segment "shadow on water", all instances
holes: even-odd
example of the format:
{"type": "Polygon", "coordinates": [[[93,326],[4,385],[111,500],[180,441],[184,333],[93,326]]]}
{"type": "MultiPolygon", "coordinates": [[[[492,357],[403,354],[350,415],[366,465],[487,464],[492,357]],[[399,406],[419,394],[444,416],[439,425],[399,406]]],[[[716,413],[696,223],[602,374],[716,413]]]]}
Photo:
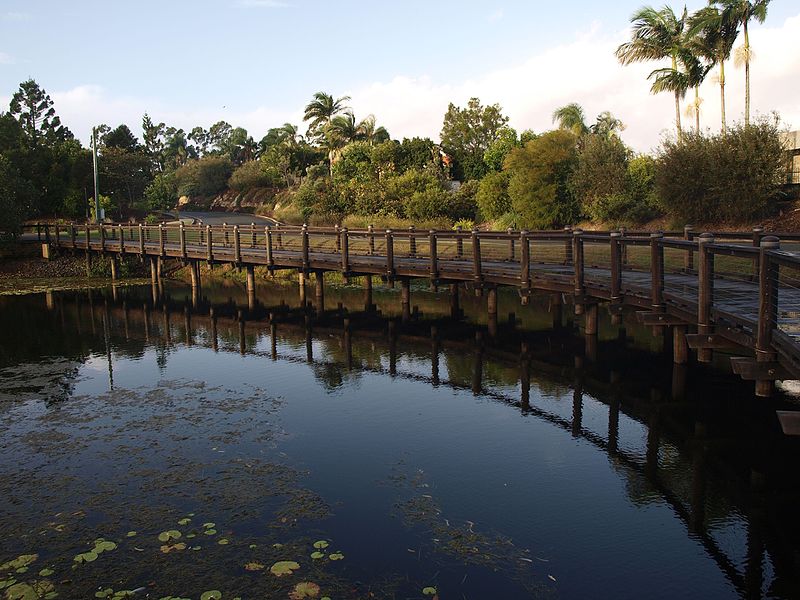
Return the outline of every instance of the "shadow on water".
{"type": "Polygon", "coordinates": [[[347,286],[325,289],[327,312],[301,306],[296,286],[260,285],[255,299],[238,286],[210,286],[194,299],[190,288],[170,284],[166,289],[124,288],[0,299],[0,402],[1,492],[9,501],[0,515],[0,591],[26,584],[43,598],[54,589],[64,597],[91,597],[97,589],[134,590],[144,598],[221,589],[229,597],[423,597],[437,593],[442,598],[593,597],[599,589],[613,597],[797,597],[800,593],[797,519],[800,443],[781,434],[774,412],[792,399],[754,400],[752,388],[727,372],[721,355],[713,366],[671,364],[670,335],[655,336],[627,314],[619,325],[602,318],[598,336],[585,337],[565,304],[550,296],[534,297],[530,306],[520,307],[517,297],[500,294],[497,319],[487,318],[485,300],[463,290],[459,294],[413,289],[413,305],[402,306],[398,291],[347,286]],[[278,578],[269,568],[280,561],[297,561],[297,574],[278,578]],[[115,549],[82,559],[110,539],[115,549]]]}

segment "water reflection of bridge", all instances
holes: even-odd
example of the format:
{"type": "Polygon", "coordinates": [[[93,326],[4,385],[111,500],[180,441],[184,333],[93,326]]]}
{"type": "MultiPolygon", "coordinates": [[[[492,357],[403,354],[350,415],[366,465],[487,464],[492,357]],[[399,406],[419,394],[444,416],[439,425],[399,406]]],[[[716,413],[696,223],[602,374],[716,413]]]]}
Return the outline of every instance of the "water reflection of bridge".
{"type": "Polygon", "coordinates": [[[246,311],[231,303],[195,311],[185,302],[142,300],[130,291],[114,301],[106,295],[59,295],[52,304],[57,325],[103,338],[113,386],[113,352],[143,352],[147,344],[155,345],[165,362],[172,344],[181,343],[256,355],[267,359],[309,364],[325,385],[336,387],[346,378],[371,372],[479,394],[518,409],[522,415],[540,419],[601,449],[628,479],[630,499],[639,504],[657,499],[666,503],[742,597],[792,597],[798,593],[794,544],[796,537],[792,509],[798,498],[785,453],[785,441],[776,440],[764,411],[747,404],[745,412],[702,397],[710,390],[734,389],[736,380],[713,380],[708,388],[686,390],[687,367],[660,360],[660,366],[632,377],[639,363],[653,365],[652,354],[642,357],[630,351],[624,335],[588,346],[568,329],[539,332],[520,331],[510,326],[494,339],[485,328],[449,318],[437,321],[382,319],[373,312],[351,313],[332,311],[316,321],[305,311],[279,306],[264,309],[264,320],[247,320],[246,311]],[[744,560],[733,555],[718,539],[719,524],[743,518],[744,560]],[[567,397],[572,390],[571,414],[564,416],[541,400],[546,397],[567,397]],[[605,409],[608,424],[603,432],[585,423],[584,412],[605,409]],[[645,436],[644,451],[638,452],[624,436],[632,423],[645,436]],[[606,369],[605,363],[634,365],[627,371],[606,369]]]}

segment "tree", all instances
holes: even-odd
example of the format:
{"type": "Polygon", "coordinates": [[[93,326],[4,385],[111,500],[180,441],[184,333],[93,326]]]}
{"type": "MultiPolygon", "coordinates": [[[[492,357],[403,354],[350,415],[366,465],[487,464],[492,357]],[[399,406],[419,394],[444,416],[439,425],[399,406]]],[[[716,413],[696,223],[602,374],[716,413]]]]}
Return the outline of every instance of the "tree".
{"type": "Polygon", "coordinates": [[[632,26],[631,41],[621,44],[616,51],[617,58],[624,65],[636,62],[667,59],[671,61],[670,74],[660,70],[652,71],[647,79],[655,79],[651,87],[651,92],[672,91],[675,97],[675,120],[678,136],[682,135],[681,123],[680,100],[685,94],[689,84],[680,76],[679,61],[686,50],[685,32],[688,15],[685,7],[679,18],[670,7],[666,6],[660,10],[649,7],[640,8],[631,18],[632,26]]]}
{"type": "Polygon", "coordinates": [[[669,91],[675,93],[677,97],[684,98],[688,90],[692,88],[695,90],[695,98],[691,112],[696,118],[696,130],[699,131],[700,125],[700,108],[699,87],[710,69],[710,65],[704,65],[694,53],[688,44],[679,54],[677,63],[678,67],[664,68],[655,70],[649,75],[654,80],[650,90],[654,93],[669,91]]]}
{"type": "Polygon", "coordinates": [[[618,137],[595,134],[586,135],[578,151],[576,167],[571,179],[572,188],[581,205],[583,212],[595,219],[604,218],[596,208],[608,197],[624,193],[626,188],[626,177],[630,151],[618,137]]]}
{"type": "Polygon", "coordinates": [[[138,140],[131,131],[126,124],[122,124],[110,131],[103,136],[103,145],[107,148],[115,148],[123,150],[127,152],[135,152],[139,150],[140,146],[138,140]]]}
{"type": "Polygon", "coordinates": [[[165,137],[166,125],[163,123],[155,124],[147,113],[145,113],[142,120],[143,140],[146,154],[150,157],[151,163],[154,171],[159,172],[163,171],[164,167],[164,159],[163,154],[165,146],[165,137]]]}
{"type": "Polygon", "coordinates": [[[358,124],[358,128],[361,138],[371,145],[374,145],[382,143],[390,139],[389,134],[385,127],[376,125],[376,120],[374,115],[369,115],[358,124]]]}
{"type": "Polygon", "coordinates": [[[42,144],[50,146],[73,138],[72,133],[65,127],[61,125],[60,119],[57,115],[51,98],[32,78],[21,83],[18,91],[14,94],[10,103],[9,112],[18,120],[27,139],[31,146],[42,144]]]}
{"type": "Polygon", "coordinates": [[[486,166],[489,171],[501,171],[505,158],[512,149],[520,145],[516,132],[512,127],[505,126],[499,130],[496,138],[488,147],[484,153],[483,159],[486,166]]]}
{"type": "Polygon", "coordinates": [[[310,121],[309,126],[309,132],[312,137],[316,137],[321,132],[322,128],[330,123],[334,116],[349,109],[345,104],[351,100],[347,95],[334,100],[333,96],[324,92],[316,92],[313,97],[312,101],[307,104],[304,111],[304,121],[310,121]]]}
{"type": "Polygon", "coordinates": [[[619,119],[615,117],[608,111],[603,111],[597,116],[596,121],[590,128],[590,132],[594,134],[609,137],[618,133],[625,129],[624,123],[619,119]]]}
{"type": "Polygon", "coordinates": [[[483,177],[487,170],[482,157],[492,142],[496,140],[500,131],[508,123],[508,117],[504,116],[500,105],[481,106],[479,98],[471,98],[466,108],[460,108],[450,103],[444,118],[442,129],[440,134],[442,146],[456,158],[458,168],[455,174],[466,180],[483,177]]]}
{"type": "Polygon", "coordinates": [[[569,182],[576,163],[576,136],[569,130],[556,130],[548,132],[529,142],[523,147],[512,150],[506,159],[504,169],[509,176],[508,194],[511,201],[511,212],[518,216],[517,226],[538,229],[548,229],[573,223],[578,218],[580,211],[569,182]]]}
{"type": "Polygon", "coordinates": [[[480,211],[480,216],[484,219],[492,220],[497,219],[511,210],[511,201],[508,194],[509,173],[493,171],[488,173],[480,182],[476,197],[477,205],[480,211]]]}
{"type": "Polygon", "coordinates": [[[580,137],[589,132],[589,129],[585,122],[585,117],[583,109],[578,103],[570,103],[555,110],[552,116],[552,121],[558,124],[559,129],[571,131],[576,137],[580,137]]]}
{"type": "Polygon", "coordinates": [[[736,39],[738,35],[738,22],[734,19],[731,11],[721,10],[712,6],[701,9],[691,17],[689,23],[689,44],[695,54],[711,62],[711,66],[719,66],[719,75],[721,115],[721,122],[722,132],[725,133],[727,128],[726,119],[725,86],[725,62],[729,59],[736,39]]]}
{"type": "Polygon", "coordinates": [[[750,63],[753,57],[749,39],[748,25],[751,20],[755,20],[761,23],[765,21],[770,0],[757,0],[753,1],[747,0],[713,0],[713,4],[720,6],[728,19],[738,22],[742,26],[744,41],[743,45],[737,52],[737,62],[743,63],[745,67],[745,126],[749,125],[750,119],[750,63]]]}
{"type": "Polygon", "coordinates": [[[29,210],[28,201],[30,194],[28,183],[22,178],[10,160],[0,153],[0,233],[9,233],[16,235],[20,233],[22,224],[29,210]]]}

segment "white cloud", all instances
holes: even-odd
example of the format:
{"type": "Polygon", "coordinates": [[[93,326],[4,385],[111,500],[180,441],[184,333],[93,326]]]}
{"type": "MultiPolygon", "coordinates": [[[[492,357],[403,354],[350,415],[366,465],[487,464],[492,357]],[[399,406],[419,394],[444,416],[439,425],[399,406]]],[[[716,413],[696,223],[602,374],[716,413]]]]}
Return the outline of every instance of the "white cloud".
{"type": "MultiPolygon", "coordinates": [[[[658,146],[662,132],[674,131],[674,102],[669,94],[650,95],[647,76],[656,64],[619,65],[614,56],[616,46],[627,38],[627,31],[604,32],[598,24],[570,41],[467,80],[447,83],[423,74],[399,75],[346,90],[358,118],[375,113],[379,124],[386,126],[393,137],[427,136],[437,139],[449,101],[463,107],[471,96],[478,96],[484,104],[499,103],[518,131],[530,128],[538,132],[552,128],[552,110],[572,101],[581,103],[589,120],[608,109],[628,126],[622,137],[638,151],[647,151],[658,146]]],[[[207,127],[220,119],[245,128],[255,137],[263,136],[269,128],[288,122],[302,124],[302,99],[294,111],[281,110],[265,105],[237,111],[209,106],[186,110],[163,99],[114,96],[113,91],[92,85],[80,85],[69,90],[49,91],[63,122],[81,139],[86,141],[92,126],[103,122],[113,126],[125,122],[137,133],[145,110],[155,120],[188,130],[197,125],[207,127]]],[[[752,113],[765,114],[776,109],[788,124],[800,129],[800,53],[789,51],[800,37],[800,14],[774,26],[758,27],[750,33],[757,57],[751,68],[752,113]]],[[[742,118],[744,105],[744,74],[731,63],[726,65],[728,122],[742,118]]],[[[709,80],[702,86],[702,127],[719,129],[719,86],[709,80]]],[[[0,54],[0,63],[14,59],[6,54],[0,54]]],[[[692,120],[684,118],[684,126],[692,126],[692,120]]],[[[0,98],[3,107],[11,98],[0,98]]]]}
{"type": "MultiPolygon", "coordinates": [[[[589,120],[604,110],[609,110],[628,126],[622,137],[638,151],[646,151],[658,146],[663,131],[672,132],[674,128],[674,99],[668,94],[650,95],[647,76],[656,64],[639,64],[623,67],[615,60],[614,49],[629,36],[627,31],[605,33],[596,25],[571,41],[472,79],[452,84],[437,82],[426,76],[396,76],[388,81],[372,83],[349,91],[356,114],[373,113],[394,137],[419,135],[437,137],[449,101],[463,106],[471,96],[478,96],[484,104],[499,102],[511,120],[510,124],[518,130],[530,128],[536,131],[552,128],[551,116],[554,109],[569,102],[578,102],[583,106],[589,120]]],[[[757,57],[751,68],[752,112],[763,114],[776,109],[787,123],[800,128],[800,53],[788,51],[800,37],[800,14],[777,26],[757,28],[750,33],[757,57]]],[[[734,68],[732,62],[726,65],[726,95],[728,122],[739,119],[743,116],[744,70],[734,68]]],[[[700,89],[705,100],[701,114],[701,126],[718,130],[720,118],[718,85],[709,80],[700,89]]]]}
{"type": "Polygon", "coordinates": [[[3,20],[12,21],[25,21],[30,20],[32,16],[28,13],[18,12],[8,12],[3,14],[3,20]]]}
{"type": "Polygon", "coordinates": [[[0,64],[13,64],[16,62],[14,58],[10,55],[6,53],[2,52],[0,52],[0,64]]]}

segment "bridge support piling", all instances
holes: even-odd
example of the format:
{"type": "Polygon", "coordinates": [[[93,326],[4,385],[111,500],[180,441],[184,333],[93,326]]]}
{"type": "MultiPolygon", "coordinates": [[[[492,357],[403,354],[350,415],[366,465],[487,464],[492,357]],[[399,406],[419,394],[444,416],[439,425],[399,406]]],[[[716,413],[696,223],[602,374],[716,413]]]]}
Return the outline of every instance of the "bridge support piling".
{"type": "Polygon", "coordinates": [[[374,309],[373,298],[373,283],[371,274],[364,277],[364,309],[366,312],[370,312],[374,309]]]}
{"type": "Polygon", "coordinates": [[[306,303],[305,273],[302,270],[298,272],[299,291],[299,295],[301,306],[305,309],[306,303]]]}
{"type": "Polygon", "coordinates": [[[552,319],[552,329],[557,330],[561,329],[563,322],[563,308],[562,297],[560,293],[550,295],[549,308],[552,319]]]}
{"type": "Polygon", "coordinates": [[[402,320],[406,323],[410,318],[410,300],[411,296],[410,287],[410,280],[404,277],[401,281],[401,294],[402,316],[402,320]]]}
{"type": "Polygon", "coordinates": [[[109,257],[110,268],[111,272],[111,277],[112,281],[116,281],[118,278],[118,259],[115,254],[111,254],[109,257]]]}
{"type": "Polygon", "coordinates": [[[255,310],[256,298],[256,290],[254,266],[249,264],[246,268],[246,283],[248,302],[248,309],[251,313],[255,310]]]}
{"type": "MultiPolygon", "coordinates": [[[[702,233],[698,239],[698,325],[697,330],[699,334],[708,335],[712,334],[711,311],[713,300],[713,289],[714,255],[707,250],[707,245],[714,243],[714,236],[710,233],[702,233]]],[[[708,348],[702,348],[697,350],[697,358],[699,362],[708,363],[712,362],[712,350],[708,348]]]]}
{"type": "Polygon", "coordinates": [[[488,330],[491,337],[495,337],[497,334],[498,320],[497,295],[497,287],[490,287],[487,291],[488,330]]]}
{"type": "Polygon", "coordinates": [[[324,311],[324,271],[315,271],[315,293],[316,307],[317,313],[321,315],[324,311]]]}
{"type": "Polygon", "coordinates": [[[196,309],[199,303],[201,285],[200,270],[200,265],[199,261],[192,260],[190,263],[190,269],[192,292],[192,306],[196,309]]]}
{"type": "Polygon", "coordinates": [[[456,319],[460,318],[459,293],[459,283],[454,283],[450,285],[450,314],[451,318],[456,319]]]}
{"type": "MultiPolygon", "coordinates": [[[[756,363],[774,363],[777,359],[777,355],[772,347],[772,331],[777,327],[778,315],[778,301],[779,269],[778,265],[771,261],[768,252],[780,250],[780,240],[772,235],[760,238],[760,250],[758,258],[759,306],[759,312],[756,341],[756,363]]],[[[761,397],[770,397],[774,391],[774,380],[755,380],[755,395],[761,397]]]]}
{"type": "Polygon", "coordinates": [[[677,365],[685,365],[688,361],[688,346],[686,340],[687,327],[684,325],[673,326],[673,362],[677,365]]]}
{"type": "Polygon", "coordinates": [[[597,304],[588,304],[584,306],[585,320],[585,336],[596,336],[598,332],[598,314],[599,312],[597,304]]]}
{"type": "Polygon", "coordinates": [[[91,277],[92,257],[91,251],[87,249],[85,259],[86,273],[87,277],[91,277]]]}

